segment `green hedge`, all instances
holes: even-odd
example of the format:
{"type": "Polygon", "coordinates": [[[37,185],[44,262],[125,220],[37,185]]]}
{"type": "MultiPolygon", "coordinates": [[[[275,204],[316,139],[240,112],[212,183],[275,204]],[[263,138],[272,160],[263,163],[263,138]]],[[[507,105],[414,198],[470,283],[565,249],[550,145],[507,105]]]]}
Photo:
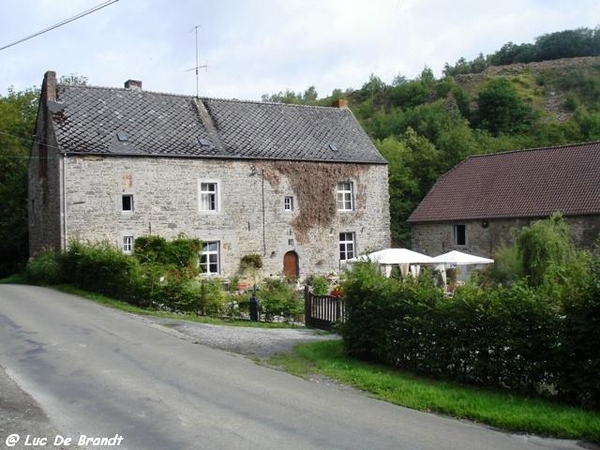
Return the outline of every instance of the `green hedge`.
{"type": "Polygon", "coordinates": [[[600,408],[600,389],[597,376],[600,370],[600,292],[597,277],[591,277],[586,287],[573,295],[568,302],[552,297],[552,291],[533,288],[521,282],[489,289],[467,286],[457,290],[453,297],[446,297],[440,289],[425,281],[405,281],[381,276],[370,264],[359,264],[349,275],[344,285],[347,313],[347,319],[340,329],[349,355],[425,374],[479,385],[505,388],[527,393],[550,393],[570,402],[600,408]]]}
{"type": "Polygon", "coordinates": [[[90,245],[83,244],[79,242],[71,242],[68,250],[59,256],[59,260],[65,280],[68,283],[84,289],[109,296],[136,304],[145,304],[144,293],[142,288],[141,269],[139,262],[134,258],[124,254],[117,248],[105,243],[90,245]]]}

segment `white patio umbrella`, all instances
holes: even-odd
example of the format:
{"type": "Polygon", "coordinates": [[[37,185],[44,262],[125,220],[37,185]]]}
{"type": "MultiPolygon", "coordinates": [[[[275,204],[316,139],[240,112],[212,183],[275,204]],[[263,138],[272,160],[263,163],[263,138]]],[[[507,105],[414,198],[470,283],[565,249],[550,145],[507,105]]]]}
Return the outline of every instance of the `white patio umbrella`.
{"type": "Polygon", "coordinates": [[[456,265],[461,266],[466,265],[489,264],[494,263],[494,260],[492,259],[482,257],[461,252],[459,251],[453,250],[446,253],[437,256],[433,258],[434,262],[439,263],[443,263],[449,265],[456,265]]]}
{"type": "MultiPolygon", "coordinates": [[[[432,258],[436,263],[441,264],[438,267],[441,274],[444,285],[446,285],[446,268],[449,267],[473,265],[490,264],[494,263],[493,259],[486,258],[454,250],[448,252],[432,258]]],[[[464,272],[462,276],[467,276],[464,272]]]]}
{"type": "Polygon", "coordinates": [[[429,256],[403,248],[388,248],[360,256],[347,260],[351,263],[361,261],[370,261],[378,264],[382,266],[385,272],[386,276],[390,276],[393,265],[398,265],[404,277],[410,269],[414,276],[418,276],[420,264],[435,264],[436,262],[429,256]]]}

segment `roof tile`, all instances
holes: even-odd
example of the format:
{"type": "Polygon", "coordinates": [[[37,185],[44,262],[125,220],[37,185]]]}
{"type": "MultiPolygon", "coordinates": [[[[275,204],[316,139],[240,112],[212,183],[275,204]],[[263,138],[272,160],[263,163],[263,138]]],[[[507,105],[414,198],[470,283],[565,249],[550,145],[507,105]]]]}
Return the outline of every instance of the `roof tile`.
{"type": "Polygon", "coordinates": [[[410,223],[502,218],[543,217],[559,211],[566,215],[600,214],[600,141],[565,146],[534,149],[468,157],[440,178],[408,219],[410,223]]]}
{"type": "Polygon", "coordinates": [[[202,98],[136,90],[82,86],[58,85],[56,98],[63,106],[53,117],[58,143],[63,152],[81,154],[111,154],[292,160],[385,164],[386,162],[376,149],[349,109],[202,98]],[[126,133],[130,139],[125,143],[117,141],[116,132],[126,133]],[[329,142],[336,142],[339,151],[332,151],[329,147],[329,142]]]}

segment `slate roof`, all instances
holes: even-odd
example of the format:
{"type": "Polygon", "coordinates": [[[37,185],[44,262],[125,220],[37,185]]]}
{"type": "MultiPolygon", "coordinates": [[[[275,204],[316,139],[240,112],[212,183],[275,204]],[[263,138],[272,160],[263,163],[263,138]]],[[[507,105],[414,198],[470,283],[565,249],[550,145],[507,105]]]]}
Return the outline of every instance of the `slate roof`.
{"type": "Polygon", "coordinates": [[[479,219],[518,218],[546,217],[557,211],[569,216],[600,214],[600,141],[563,146],[517,151],[470,157],[460,163],[440,178],[408,219],[410,223],[455,221],[479,219]]]}
{"type": "Polygon", "coordinates": [[[129,89],[58,85],[56,102],[48,102],[60,151],[71,154],[88,154],[252,159],[266,159],[387,164],[349,109],[201,98],[129,89]]]}

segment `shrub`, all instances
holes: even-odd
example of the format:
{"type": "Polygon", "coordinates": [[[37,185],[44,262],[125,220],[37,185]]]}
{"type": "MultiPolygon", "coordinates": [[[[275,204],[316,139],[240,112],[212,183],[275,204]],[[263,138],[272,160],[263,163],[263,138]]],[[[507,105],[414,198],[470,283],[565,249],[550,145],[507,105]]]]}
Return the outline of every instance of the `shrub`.
{"type": "Polygon", "coordinates": [[[313,276],[310,281],[310,285],[312,289],[312,293],[315,295],[329,295],[329,281],[325,277],[321,276],[313,276]]]}
{"type": "Polygon", "coordinates": [[[46,251],[46,252],[39,254],[29,261],[26,267],[26,278],[31,282],[36,284],[49,285],[59,284],[64,281],[63,273],[61,269],[59,258],[59,254],[53,251],[46,251]]]}
{"type": "Polygon", "coordinates": [[[282,318],[285,322],[292,323],[299,315],[303,313],[304,304],[297,292],[284,281],[276,279],[268,279],[263,281],[263,285],[258,295],[260,306],[266,320],[271,321],[278,317],[282,318]]]}
{"type": "Polygon", "coordinates": [[[600,373],[600,327],[600,263],[595,261],[589,274],[586,278],[586,286],[581,295],[570,297],[568,303],[565,305],[558,350],[556,387],[562,399],[570,403],[578,404],[591,408],[600,409],[600,383],[598,383],[598,373],[600,373]]]}
{"type": "Polygon", "coordinates": [[[206,278],[195,282],[198,288],[199,296],[199,310],[201,315],[218,316],[225,314],[227,297],[221,280],[216,278],[206,278]]]}
{"type": "Polygon", "coordinates": [[[134,252],[134,256],[138,259],[141,264],[157,264],[175,267],[179,269],[187,268],[197,273],[198,261],[198,256],[202,246],[201,241],[197,239],[187,238],[180,236],[175,240],[169,241],[162,237],[158,236],[141,236],[135,239],[134,252]]]}
{"type": "Polygon", "coordinates": [[[352,356],[438,377],[487,386],[506,388],[528,393],[555,393],[567,401],[596,408],[600,407],[600,386],[597,381],[597,374],[600,369],[600,349],[597,344],[600,338],[600,262],[592,271],[562,272],[570,297],[557,284],[532,287],[524,279],[491,289],[467,284],[457,289],[452,297],[446,297],[427,280],[400,280],[383,277],[373,265],[356,264],[344,283],[347,319],[340,329],[347,352],[352,356]]]}
{"type": "Polygon", "coordinates": [[[131,256],[123,254],[119,249],[106,243],[87,245],[77,242],[72,242],[67,251],[62,254],[60,258],[62,270],[67,282],[84,289],[111,296],[115,298],[139,304],[146,304],[145,299],[141,298],[139,290],[141,282],[141,273],[138,261],[131,256]]]}

